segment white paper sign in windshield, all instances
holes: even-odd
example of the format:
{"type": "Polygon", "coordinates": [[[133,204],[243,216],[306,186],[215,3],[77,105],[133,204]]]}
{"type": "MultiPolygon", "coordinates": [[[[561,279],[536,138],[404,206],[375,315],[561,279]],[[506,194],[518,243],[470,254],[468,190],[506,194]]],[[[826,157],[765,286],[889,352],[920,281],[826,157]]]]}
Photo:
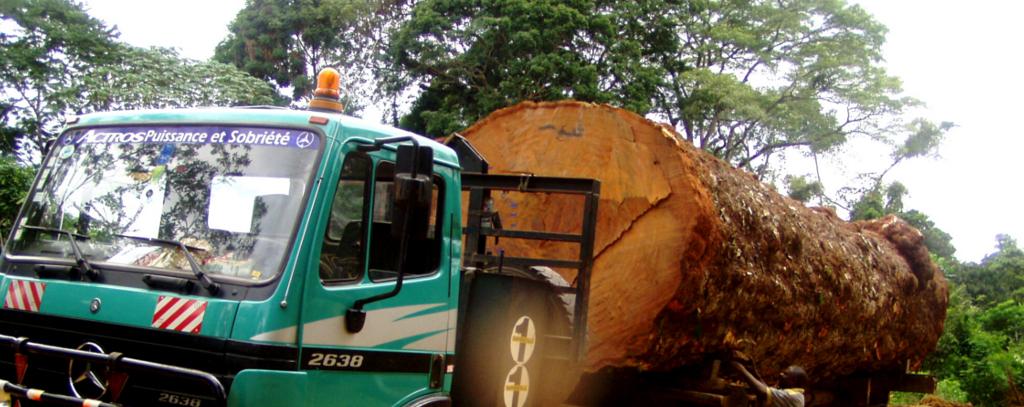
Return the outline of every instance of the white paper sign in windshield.
{"type": "Polygon", "coordinates": [[[260,196],[271,195],[288,195],[291,181],[287,178],[260,177],[216,176],[212,180],[208,224],[209,228],[241,233],[250,233],[252,226],[255,198],[260,196]]]}

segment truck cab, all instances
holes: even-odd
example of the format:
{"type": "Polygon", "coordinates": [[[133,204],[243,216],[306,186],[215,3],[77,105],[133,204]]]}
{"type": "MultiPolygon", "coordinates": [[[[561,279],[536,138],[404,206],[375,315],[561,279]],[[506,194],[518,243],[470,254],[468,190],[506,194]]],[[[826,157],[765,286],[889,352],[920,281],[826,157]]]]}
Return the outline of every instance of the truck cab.
{"type": "MultiPolygon", "coordinates": [[[[585,281],[571,287],[543,268],[544,260],[507,259],[480,246],[487,236],[514,233],[482,225],[484,190],[495,188],[588,194],[588,216],[595,217],[598,182],[591,180],[555,182],[555,188],[506,176],[466,178],[460,154],[440,142],[333,112],[328,108],[313,110],[254,108],[139,111],[90,114],[72,122],[51,145],[0,259],[2,307],[0,319],[0,402],[143,406],[359,405],[410,406],[447,405],[541,405],[541,372],[551,366],[539,354],[561,352],[578,359],[584,336],[573,321],[550,316],[561,306],[551,299],[571,293],[585,316],[585,281]],[[403,191],[414,184],[418,202],[403,207],[403,191]]],[[[582,249],[579,262],[549,261],[550,265],[590,270],[590,251],[582,249]]],[[[576,241],[592,248],[593,224],[576,241]]],[[[536,232],[518,238],[552,237],[536,232]]]]}

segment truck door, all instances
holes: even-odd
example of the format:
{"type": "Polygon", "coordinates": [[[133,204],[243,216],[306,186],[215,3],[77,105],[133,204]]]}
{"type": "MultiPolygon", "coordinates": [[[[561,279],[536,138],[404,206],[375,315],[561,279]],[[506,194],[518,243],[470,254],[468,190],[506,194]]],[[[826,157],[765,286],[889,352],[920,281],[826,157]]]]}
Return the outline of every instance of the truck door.
{"type": "Polygon", "coordinates": [[[324,210],[318,231],[319,261],[307,274],[298,340],[301,346],[300,369],[306,370],[312,387],[308,399],[311,405],[389,405],[440,390],[444,356],[454,342],[454,317],[457,302],[449,296],[450,252],[441,249],[448,246],[451,226],[444,215],[447,203],[444,178],[435,172],[433,179],[433,197],[428,238],[410,247],[407,256],[408,270],[398,296],[366,305],[366,323],[360,332],[346,331],[345,314],[355,301],[393,290],[396,281],[399,239],[391,235],[391,188],[395,168],[393,151],[383,150],[368,154],[356,151],[354,142],[341,148],[346,154],[333,182],[323,182],[324,210]]]}

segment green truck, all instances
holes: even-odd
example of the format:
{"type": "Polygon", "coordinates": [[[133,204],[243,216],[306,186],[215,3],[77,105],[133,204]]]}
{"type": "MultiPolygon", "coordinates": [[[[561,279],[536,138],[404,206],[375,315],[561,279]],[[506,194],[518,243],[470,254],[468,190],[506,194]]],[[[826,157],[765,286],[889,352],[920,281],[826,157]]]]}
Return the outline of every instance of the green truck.
{"type": "Polygon", "coordinates": [[[446,144],[340,114],[334,91],[321,89],[308,111],[265,107],[113,112],[86,115],[71,121],[51,146],[3,251],[0,325],[0,404],[102,406],[344,406],[548,405],[564,398],[578,376],[576,367],[584,348],[588,284],[600,183],[596,180],[486,174],[486,162],[462,138],[454,137],[446,144]],[[487,204],[491,191],[581,195],[582,230],[575,233],[503,230],[487,204]],[[529,259],[490,252],[486,242],[494,238],[551,240],[578,244],[578,259],[529,259]],[[574,269],[580,277],[570,285],[548,267],[574,269]]]}

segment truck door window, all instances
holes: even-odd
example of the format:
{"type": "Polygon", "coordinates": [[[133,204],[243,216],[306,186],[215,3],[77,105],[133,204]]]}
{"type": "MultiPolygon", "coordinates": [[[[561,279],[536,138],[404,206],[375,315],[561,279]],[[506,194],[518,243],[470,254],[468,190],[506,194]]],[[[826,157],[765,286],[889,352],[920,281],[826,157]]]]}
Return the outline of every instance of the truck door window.
{"type": "MultiPolygon", "coordinates": [[[[396,278],[400,239],[391,236],[393,183],[395,164],[390,162],[380,162],[377,167],[375,177],[369,264],[370,278],[375,281],[396,278]]],[[[443,192],[443,181],[435,175],[433,181],[431,210],[429,212],[428,237],[421,241],[413,241],[409,243],[406,261],[409,266],[407,276],[413,277],[434,273],[440,262],[442,228],[437,222],[443,209],[440,198],[443,192]]]]}
{"type": "Polygon", "coordinates": [[[366,186],[370,176],[371,160],[367,155],[353,154],[346,157],[333,200],[327,229],[320,256],[320,277],[324,284],[356,281],[361,278],[365,257],[363,253],[365,231],[363,223],[365,202],[369,197],[366,186]]]}

